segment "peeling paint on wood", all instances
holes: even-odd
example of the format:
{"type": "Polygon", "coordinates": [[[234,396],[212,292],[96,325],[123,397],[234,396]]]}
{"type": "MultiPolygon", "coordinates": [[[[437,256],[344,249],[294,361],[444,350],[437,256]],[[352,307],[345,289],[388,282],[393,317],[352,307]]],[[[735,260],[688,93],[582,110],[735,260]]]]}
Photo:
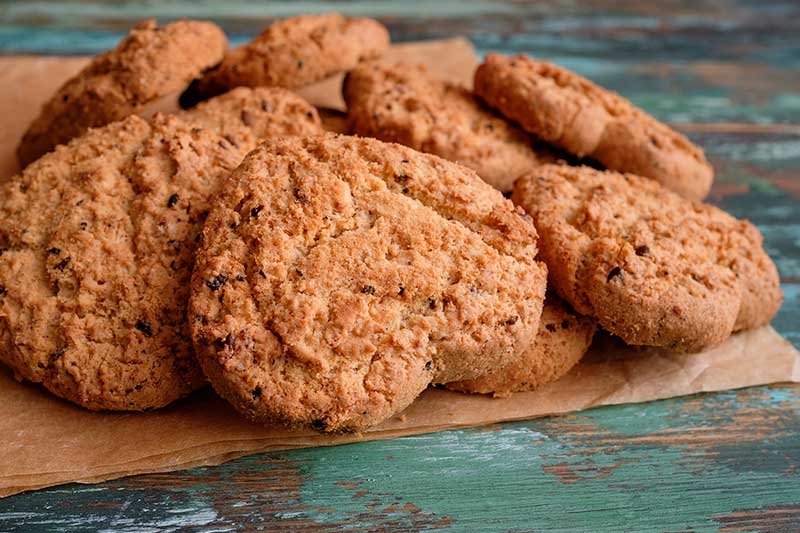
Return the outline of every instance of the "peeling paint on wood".
{"type": "MultiPolygon", "coordinates": [[[[567,416],[391,440],[251,456],[217,467],[135,477],[91,486],[72,485],[0,499],[0,531],[112,530],[117,531],[231,531],[235,530],[371,532],[464,531],[795,531],[800,530],[800,387],[763,387],[642,404],[601,408],[567,416]]],[[[398,41],[457,34],[469,36],[480,51],[525,52],[562,63],[625,95],[658,117],[671,122],[705,148],[718,173],[710,201],[758,225],[779,268],[786,299],[774,325],[788,339],[800,347],[800,33],[800,3],[789,1],[612,2],[608,0],[503,3],[475,0],[452,2],[251,2],[199,3],[182,0],[114,3],[95,0],[79,2],[32,1],[0,4],[0,52],[88,53],[112,46],[134,21],[151,15],[166,20],[192,15],[216,19],[241,43],[276,16],[334,9],[382,18],[398,41]]]]}
{"type": "Polygon", "coordinates": [[[740,527],[744,531],[792,529],[800,501],[798,427],[800,387],[761,387],[651,403],[600,408],[568,416],[435,434],[325,448],[298,450],[243,458],[219,467],[136,477],[90,487],[72,486],[20,495],[0,501],[0,530],[25,530],[23,526],[52,531],[83,521],[94,528],[121,528],[129,518],[143,527],[163,527],[171,518],[198,531],[226,531],[241,526],[268,531],[526,531],[557,530],[704,531],[740,527]]]}

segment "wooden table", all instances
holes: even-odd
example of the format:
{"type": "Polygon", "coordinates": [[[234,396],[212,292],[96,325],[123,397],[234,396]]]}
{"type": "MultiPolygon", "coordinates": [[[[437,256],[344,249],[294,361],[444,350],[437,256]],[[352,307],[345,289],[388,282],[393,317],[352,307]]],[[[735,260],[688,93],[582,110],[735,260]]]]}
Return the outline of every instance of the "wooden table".
{"type": "MultiPolygon", "coordinates": [[[[800,387],[775,385],[636,405],[602,408],[568,416],[384,441],[252,456],[218,467],[136,477],[90,486],[73,485],[0,499],[0,531],[122,530],[126,531],[259,529],[267,531],[470,531],[515,532],[549,530],[714,531],[800,531],[800,387]]],[[[656,116],[676,125],[704,147],[718,171],[711,201],[758,225],[781,272],[786,301],[773,325],[800,347],[800,4],[792,1],[647,2],[563,1],[501,3],[463,0],[440,2],[319,2],[320,9],[335,7],[350,13],[376,16],[389,26],[396,41],[466,34],[481,51],[526,52],[570,67],[621,93],[656,116]]],[[[313,4],[237,2],[203,3],[173,0],[145,5],[96,2],[21,2],[0,4],[0,50],[63,54],[93,52],[112,46],[135,20],[151,15],[167,20],[181,15],[216,19],[240,42],[274,17],[316,8],[313,4]]]]}

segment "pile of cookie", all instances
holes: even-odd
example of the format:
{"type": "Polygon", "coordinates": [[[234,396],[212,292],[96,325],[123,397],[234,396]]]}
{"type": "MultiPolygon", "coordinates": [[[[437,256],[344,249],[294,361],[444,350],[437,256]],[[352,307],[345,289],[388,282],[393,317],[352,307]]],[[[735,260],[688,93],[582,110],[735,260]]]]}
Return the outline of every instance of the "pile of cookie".
{"type": "Polygon", "coordinates": [[[598,325],[629,344],[695,352],[719,344],[735,332],[768,324],[782,302],[778,274],[755,227],[703,202],[714,174],[699,147],[620,97],[563,68],[524,56],[488,55],[475,73],[474,91],[436,79],[419,65],[380,63],[390,35],[377,21],[331,14],[280,20],[243,47],[228,49],[226,35],[211,23],[185,20],[158,27],[151,20],[138,25],[115,49],[98,56],[53,95],[22,139],[18,152],[23,171],[3,183],[0,195],[0,358],[20,379],[42,384],[54,394],[93,410],[144,410],[162,407],[209,383],[243,415],[254,420],[332,431],[360,431],[399,413],[432,383],[462,392],[504,395],[534,389],[567,373],[587,351],[598,325]],[[342,72],[350,136],[326,132],[317,109],[290,91],[342,72]],[[178,92],[185,109],[163,113],[163,99],[178,92]]]}

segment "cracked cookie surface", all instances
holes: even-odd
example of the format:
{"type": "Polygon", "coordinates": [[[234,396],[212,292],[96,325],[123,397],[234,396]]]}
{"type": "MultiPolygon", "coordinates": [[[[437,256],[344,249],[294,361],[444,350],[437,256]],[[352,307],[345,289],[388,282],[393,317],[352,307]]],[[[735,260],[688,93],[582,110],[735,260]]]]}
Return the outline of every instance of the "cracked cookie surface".
{"type": "Polygon", "coordinates": [[[228,41],[222,30],[212,23],[185,20],[158,27],[153,19],[138,24],[117,47],[96,57],[75,76],[66,82],[43,106],[39,115],[31,124],[21,140],[17,153],[23,167],[58,145],[82,134],[90,127],[98,127],[144,111],[147,105],[164,96],[183,90],[205,70],[217,64],[222,60],[228,41]]]}
{"type": "Polygon", "coordinates": [[[6,184],[0,194],[0,359],[13,368],[18,377],[43,384],[54,393],[92,409],[138,410],[163,406],[206,382],[194,358],[185,317],[195,244],[211,201],[225,178],[260,141],[270,136],[322,133],[320,122],[313,107],[286,90],[271,88],[243,88],[212,99],[178,118],[158,116],[149,123],[135,116],[89,132],[36,161],[6,184]]]}
{"type": "Polygon", "coordinates": [[[194,248],[210,199],[221,181],[246,155],[212,132],[194,128],[173,117],[156,116],[152,124],[133,116],[101,128],[93,129],[33,163],[4,186],[0,199],[0,357],[21,378],[41,383],[53,393],[91,409],[138,410],[163,406],[201,386],[205,382],[194,358],[185,317],[194,248]]]}
{"type": "Polygon", "coordinates": [[[538,61],[523,55],[512,57],[488,53],[483,64],[477,68],[474,79],[475,92],[489,104],[533,134],[579,157],[588,156],[602,163],[606,168],[645,176],[690,199],[702,200],[707,194],[713,181],[713,170],[701,150],[687,138],[636,107],[624,98],[566,69],[545,61],[538,61]]]}
{"type": "Polygon", "coordinates": [[[280,20],[268,27],[250,42],[227,52],[221,64],[209,72],[191,88],[192,98],[203,98],[215,95],[238,86],[275,86],[293,89],[305,86],[356,66],[360,61],[377,57],[389,47],[389,33],[380,23],[372,19],[347,17],[334,13],[321,15],[307,15],[280,20]]]}
{"type": "Polygon", "coordinates": [[[637,176],[587,168],[589,167],[544,166],[517,181],[512,199],[531,214],[539,233],[540,258],[548,265],[551,285],[580,314],[597,317],[600,325],[629,344],[663,346],[682,351],[696,351],[721,343],[733,332],[767,324],[778,310],[782,299],[777,269],[762,247],[763,237],[751,223],[736,218],[713,206],[686,199],[667,190],[656,182],[637,176]]]}
{"type": "Polygon", "coordinates": [[[489,109],[470,90],[435,78],[421,65],[404,64],[390,65],[369,63],[360,65],[348,73],[342,90],[348,109],[348,123],[355,134],[398,143],[457,162],[475,170],[484,181],[503,191],[510,191],[516,178],[532,168],[542,164],[555,162],[558,156],[552,149],[489,109]]]}
{"type": "Polygon", "coordinates": [[[178,113],[178,117],[187,122],[211,130],[246,152],[251,150],[264,139],[284,135],[295,136],[316,135],[324,132],[321,121],[316,108],[297,95],[288,90],[276,87],[240,87],[203,102],[188,110],[178,113]]]}
{"type": "Polygon", "coordinates": [[[474,378],[515,357],[537,331],[546,282],[546,268],[536,260],[536,232],[528,217],[467,168],[405,147],[373,140],[329,134],[321,137],[273,139],[258,146],[234,173],[223,196],[212,211],[204,229],[192,283],[190,318],[193,338],[203,369],[217,391],[248,418],[332,431],[362,430],[404,409],[429,383],[474,378]]]}
{"type": "Polygon", "coordinates": [[[515,392],[531,391],[560,378],[579,362],[589,348],[596,329],[596,320],[590,317],[579,315],[570,309],[555,295],[548,293],[544,304],[538,333],[532,345],[523,351],[519,359],[511,364],[474,379],[447,383],[445,387],[455,391],[482,394],[492,394],[497,397],[507,396],[515,392]]]}

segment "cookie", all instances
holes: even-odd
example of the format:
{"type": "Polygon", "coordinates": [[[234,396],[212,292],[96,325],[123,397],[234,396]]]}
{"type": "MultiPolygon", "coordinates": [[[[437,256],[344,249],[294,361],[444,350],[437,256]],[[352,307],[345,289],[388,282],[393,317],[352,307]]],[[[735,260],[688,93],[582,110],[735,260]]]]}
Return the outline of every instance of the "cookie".
{"type": "Polygon", "coordinates": [[[261,140],[274,136],[288,135],[293,136],[315,135],[323,132],[322,122],[315,108],[299,96],[285,89],[274,87],[265,87],[253,88],[241,87],[201,103],[192,109],[177,114],[182,120],[213,131],[246,152],[251,151],[261,140]]]}
{"type": "Polygon", "coordinates": [[[269,139],[254,150],[234,173],[206,222],[192,281],[190,316],[193,340],[202,366],[215,390],[247,418],[332,431],[363,430],[404,409],[430,383],[470,379],[513,359],[536,335],[546,283],[546,268],[536,260],[536,233],[529,217],[468,169],[440,158],[377,140],[328,134],[318,137],[269,139]]]}
{"type": "Polygon", "coordinates": [[[684,136],[644,112],[616,93],[607,90],[572,72],[548,62],[535,60],[523,55],[512,57],[489,53],[475,72],[474,91],[488,103],[538,137],[580,157],[588,156],[603,164],[606,168],[645,176],[688,198],[700,200],[706,196],[713,180],[713,169],[704,156],[703,151],[684,136]]]}
{"type": "Polygon", "coordinates": [[[560,378],[579,362],[590,347],[596,328],[596,321],[592,318],[576,314],[554,295],[548,293],[544,304],[538,333],[533,344],[523,351],[519,359],[511,364],[478,378],[444,384],[446,388],[460,392],[484,394],[492,394],[497,397],[507,396],[515,392],[531,391],[560,378]]]}
{"type": "Polygon", "coordinates": [[[348,109],[348,120],[351,130],[356,134],[398,143],[457,162],[475,170],[486,182],[503,191],[510,191],[516,178],[525,172],[541,164],[555,162],[557,158],[553,151],[484,106],[482,102],[465,88],[434,78],[423,65],[398,64],[391,66],[368,62],[357,67],[346,75],[343,92],[348,109]]]}
{"type": "Polygon", "coordinates": [[[345,17],[336,13],[320,15],[305,15],[278,21],[267,28],[249,43],[229,51],[220,65],[209,72],[192,87],[184,101],[190,102],[215,95],[238,86],[275,86],[293,89],[308,85],[337,73],[349,70],[363,60],[377,57],[387,49],[390,41],[389,34],[384,26],[372,19],[345,17]]]}
{"type": "Polygon", "coordinates": [[[1,187],[0,201],[0,359],[12,368],[18,378],[40,383],[57,395],[91,409],[140,410],[163,406],[205,384],[194,357],[185,317],[195,244],[209,206],[222,180],[239,164],[246,153],[211,132],[159,115],[150,123],[134,116],[88,132],[36,161],[1,187]]]}
{"type": "Polygon", "coordinates": [[[539,234],[540,258],[548,265],[551,287],[579,313],[596,317],[602,327],[622,338],[627,344],[662,346],[681,351],[697,351],[720,343],[735,331],[754,328],[767,324],[778,310],[782,299],[777,269],[762,247],[763,237],[752,224],[735,218],[713,206],[686,199],[643,177],[588,168],[550,165],[517,180],[512,198],[532,215],[539,234]]]}
{"type": "Polygon", "coordinates": [[[183,90],[205,70],[221,62],[227,45],[227,39],[221,29],[209,22],[183,20],[158,28],[152,19],[138,24],[116,48],[96,57],[75,76],[66,82],[44,106],[23,137],[17,151],[18,157],[23,167],[54,148],[85,132],[88,128],[102,126],[130,115],[145,112],[148,105],[167,95],[183,90]]]}

